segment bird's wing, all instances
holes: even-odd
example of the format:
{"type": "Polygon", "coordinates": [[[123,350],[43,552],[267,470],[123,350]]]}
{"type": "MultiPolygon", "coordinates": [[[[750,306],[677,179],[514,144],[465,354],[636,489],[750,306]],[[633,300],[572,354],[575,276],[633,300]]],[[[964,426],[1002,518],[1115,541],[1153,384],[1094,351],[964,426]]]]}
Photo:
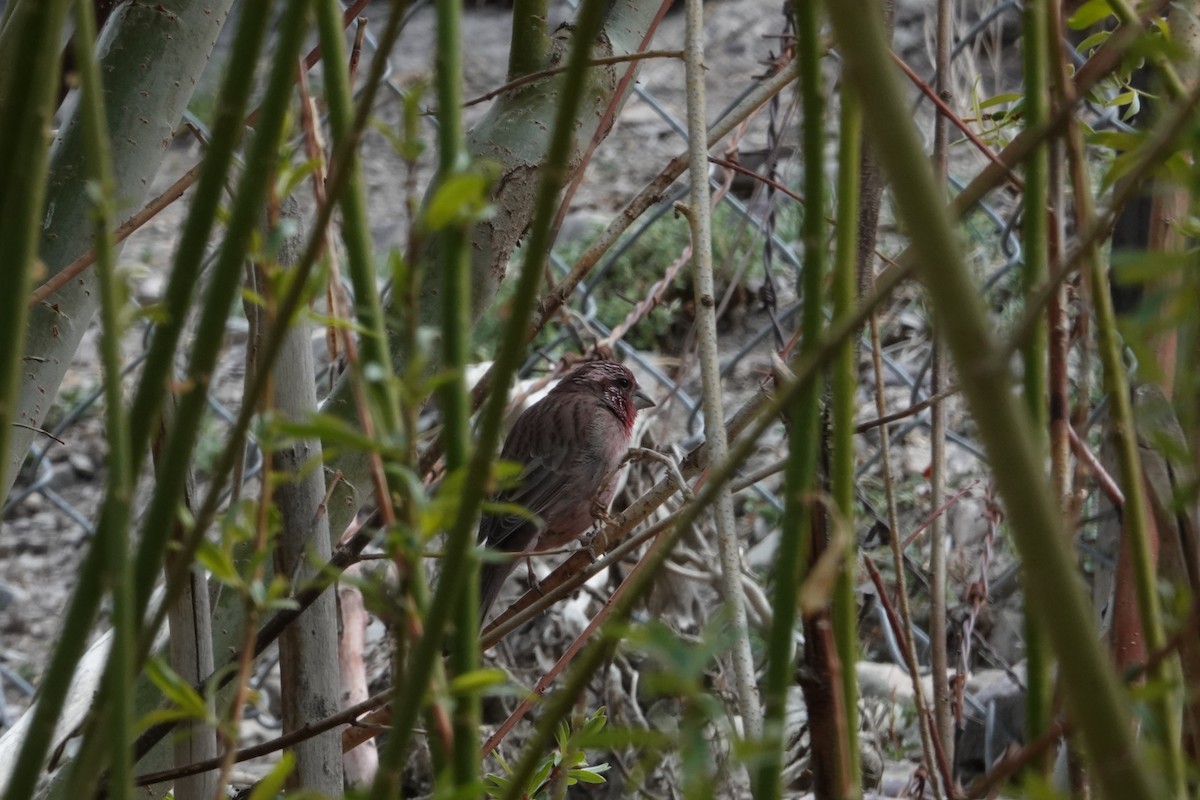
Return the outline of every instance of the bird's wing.
{"type": "MultiPolygon", "coordinates": [[[[518,505],[539,516],[543,516],[552,503],[559,497],[569,482],[576,453],[567,441],[561,421],[552,419],[554,409],[539,403],[519,418],[505,445],[500,458],[525,465],[515,487],[500,492],[496,501],[518,505]]],[[[527,516],[515,514],[500,514],[486,516],[481,526],[481,542],[497,550],[518,551],[527,549],[538,528],[527,516]]]]}

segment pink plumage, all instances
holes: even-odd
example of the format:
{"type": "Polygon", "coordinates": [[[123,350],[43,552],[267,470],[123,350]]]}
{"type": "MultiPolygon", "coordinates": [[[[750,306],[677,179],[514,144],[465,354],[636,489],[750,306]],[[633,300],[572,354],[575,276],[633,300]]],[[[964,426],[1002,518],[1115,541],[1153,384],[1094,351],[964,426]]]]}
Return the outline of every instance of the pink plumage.
{"type": "MultiPolygon", "coordinates": [[[[616,362],[600,361],[583,364],[570,373],[541,400],[520,415],[504,443],[500,459],[525,465],[517,486],[499,493],[495,501],[523,506],[543,521],[541,526],[520,515],[485,515],[480,525],[479,542],[494,550],[516,554],[563,545],[578,538],[592,525],[595,505],[607,509],[615,488],[601,484],[627,452],[638,410],[655,404],[641,391],[632,372],[616,362]]],[[[516,558],[500,563],[485,563],[481,568],[481,620],[493,604],[515,564],[516,558]]]]}

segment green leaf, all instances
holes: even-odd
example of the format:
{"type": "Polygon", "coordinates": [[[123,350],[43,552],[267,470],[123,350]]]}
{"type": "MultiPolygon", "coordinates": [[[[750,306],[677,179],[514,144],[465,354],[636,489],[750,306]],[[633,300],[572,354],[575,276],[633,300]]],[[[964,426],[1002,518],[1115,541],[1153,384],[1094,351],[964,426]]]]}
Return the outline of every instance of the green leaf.
{"type": "Polygon", "coordinates": [[[593,713],[588,719],[580,732],[581,737],[590,737],[594,736],[603,730],[607,723],[606,708],[602,706],[593,713]]]}
{"type": "Polygon", "coordinates": [[[1196,255],[1192,253],[1170,253],[1158,251],[1131,250],[1114,250],[1111,260],[1114,273],[1123,283],[1145,283],[1173,275],[1185,268],[1195,265],[1196,255]]]}
{"type": "Polygon", "coordinates": [[[488,669],[477,669],[454,678],[449,687],[450,693],[457,696],[475,694],[493,686],[502,685],[507,681],[507,675],[503,670],[492,668],[488,669]]]}
{"type": "Polygon", "coordinates": [[[263,779],[261,779],[250,795],[250,800],[271,800],[282,792],[286,780],[294,768],[294,753],[285,750],[280,760],[263,779]]]}
{"type": "Polygon", "coordinates": [[[222,584],[235,588],[243,586],[243,578],[238,572],[230,554],[219,548],[211,542],[203,541],[199,546],[196,553],[196,559],[203,567],[209,571],[213,578],[222,584]]]}
{"type": "Polygon", "coordinates": [[[1076,51],[1082,54],[1088,54],[1094,49],[1100,46],[1109,39],[1111,35],[1111,31],[1103,30],[1087,37],[1076,46],[1076,51]]]}
{"type": "Polygon", "coordinates": [[[1114,13],[1107,0],[1087,0],[1068,18],[1067,25],[1074,30],[1086,29],[1106,19],[1114,13]]]}
{"type": "Polygon", "coordinates": [[[482,219],[490,213],[491,207],[488,195],[492,184],[490,177],[484,174],[467,172],[449,176],[435,191],[424,215],[425,226],[431,231],[439,231],[453,224],[464,224],[482,219]]]}
{"type": "Polygon", "coordinates": [[[147,675],[164,696],[177,707],[179,713],[185,718],[204,720],[208,718],[208,709],[204,700],[189,683],[185,681],[160,658],[154,657],[147,662],[146,669],[147,675]]]}
{"type": "Polygon", "coordinates": [[[343,446],[349,449],[373,452],[381,450],[381,443],[364,435],[357,429],[345,421],[328,414],[316,414],[303,422],[292,422],[279,417],[272,417],[270,428],[272,433],[296,439],[320,438],[323,443],[343,446]]]}
{"type": "Polygon", "coordinates": [[[559,751],[564,751],[568,748],[570,733],[570,728],[566,719],[560,720],[556,732],[556,742],[559,751]]]}
{"type": "Polygon", "coordinates": [[[568,778],[575,781],[592,784],[602,784],[607,781],[602,775],[612,767],[608,764],[600,764],[578,769],[571,770],[568,774],[568,778]]]}
{"type": "Polygon", "coordinates": [[[979,109],[984,109],[1016,102],[1023,100],[1023,95],[1019,93],[1006,93],[997,95],[982,101],[978,105],[979,109]]]}
{"type": "Polygon", "coordinates": [[[1108,148],[1118,152],[1133,150],[1144,141],[1144,136],[1139,134],[1115,131],[1098,131],[1088,138],[1088,144],[1092,146],[1108,148]]]}
{"type": "Polygon", "coordinates": [[[547,758],[531,778],[527,788],[531,788],[535,790],[543,785],[548,779],[554,767],[554,762],[552,758],[547,758]]]}
{"type": "MultiPolygon", "coordinates": [[[[289,196],[314,172],[318,164],[317,160],[309,159],[281,172],[277,182],[277,195],[281,197],[289,196]]],[[[280,164],[288,164],[287,159],[281,159],[280,164]]]]}

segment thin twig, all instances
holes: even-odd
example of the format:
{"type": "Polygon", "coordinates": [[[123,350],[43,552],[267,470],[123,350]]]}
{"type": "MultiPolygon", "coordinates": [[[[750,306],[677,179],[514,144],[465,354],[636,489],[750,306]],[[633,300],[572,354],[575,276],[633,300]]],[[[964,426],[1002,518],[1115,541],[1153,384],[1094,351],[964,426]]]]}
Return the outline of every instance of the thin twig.
{"type": "MultiPolygon", "coordinates": [[[[383,705],[390,693],[390,689],[376,694],[365,700],[328,717],[308,723],[300,728],[265,742],[238,750],[234,753],[233,762],[238,763],[278,752],[343,724],[359,724],[358,717],[383,705]]],[[[221,756],[157,772],[140,775],[135,780],[135,785],[141,786],[170,781],[216,769],[221,763],[221,756]]]]}
{"type": "Polygon", "coordinates": [[[941,116],[953,123],[976,147],[978,151],[994,164],[1005,171],[1006,177],[1015,189],[1020,190],[1024,187],[1023,181],[999,157],[948,105],[939,94],[917,75],[894,50],[891,54],[894,61],[914,85],[935,105],[941,116]]]}
{"type": "MultiPolygon", "coordinates": [[[[484,94],[463,103],[464,108],[476,105],[485,102],[505,93],[562,73],[566,70],[565,66],[542,70],[522,76],[484,94]]],[[[589,66],[603,66],[655,58],[672,58],[679,59],[683,58],[683,52],[678,50],[654,50],[593,59],[589,62],[589,66]]]]}
{"type": "Polygon", "coordinates": [[[931,395],[925,399],[900,411],[889,414],[858,424],[854,431],[860,434],[918,414],[935,404],[958,393],[960,388],[956,385],[950,385],[937,394],[931,395]]]}
{"type": "MultiPolygon", "coordinates": [[[[919,674],[913,670],[916,660],[906,627],[900,619],[888,596],[881,574],[871,558],[863,553],[862,560],[876,589],[877,596],[884,610],[893,634],[898,644],[913,681],[918,688],[914,697],[923,696],[923,692],[919,687],[919,674]]],[[[931,740],[936,757],[935,761],[948,797],[953,798],[955,783],[946,753],[938,736],[932,736],[931,740]]],[[[925,723],[932,724],[928,709],[917,708],[920,713],[926,716],[925,723]]]]}
{"type": "Polygon", "coordinates": [[[939,507],[903,540],[901,547],[905,549],[928,527],[937,519],[941,517],[948,509],[956,503],[980,482],[977,478],[939,507]]]}
{"type": "Polygon", "coordinates": [[[1071,447],[1078,459],[1092,471],[1098,482],[1101,489],[1116,508],[1120,509],[1124,507],[1125,497],[1119,485],[1075,430],[1072,425],[1069,429],[1069,438],[1071,447]]]}
{"type": "MultiPolygon", "coordinates": [[[[880,463],[884,484],[889,535],[888,543],[895,575],[897,597],[902,628],[909,641],[913,639],[913,627],[905,567],[906,558],[899,537],[899,525],[895,486],[890,450],[891,440],[887,419],[887,403],[884,388],[884,373],[878,313],[872,313],[869,322],[876,412],[882,423],[880,434],[880,463]]],[[[905,658],[913,688],[914,704],[918,713],[917,725],[921,741],[924,771],[930,776],[935,800],[943,800],[943,790],[934,776],[936,756],[934,750],[936,737],[923,688],[921,684],[915,655],[910,649],[905,658]]],[[[869,289],[876,281],[872,270],[867,270],[864,289],[869,289]]]]}

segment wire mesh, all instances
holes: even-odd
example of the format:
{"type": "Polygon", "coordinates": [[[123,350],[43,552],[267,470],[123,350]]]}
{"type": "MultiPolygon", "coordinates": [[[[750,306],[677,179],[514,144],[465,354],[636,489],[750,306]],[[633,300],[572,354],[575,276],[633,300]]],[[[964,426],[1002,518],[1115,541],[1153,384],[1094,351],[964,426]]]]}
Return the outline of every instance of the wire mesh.
{"type": "MultiPolygon", "coordinates": [[[[778,344],[779,331],[790,335],[800,303],[795,296],[804,264],[776,213],[788,200],[768,187],[758,186],[747,201],[723,191],[723,176],[714,168],[709,177],[720,204],[755,237],[764,268],[765,293],[788,298],[780,309],[753,315],[754,325],[741,339],[723,350],[722,375],[753,373],[753,359],[762,357],[778,344]]],[[[5,504],[6,519],[36,494],[61,516],[62,524],[93,533],[95,508],[80,507],[56,489],[51,453],[70,438],[82,419],[97,412],[102,392],[98,385],[63,408],[60,419],[32,449],[17,486],[5,504]]],[[[688,186],[681,182],[645,215],[575,291],[567,313],[601,338],[609,335],[612,329],[600,318],[598,298],[613,291],[615,265],[671,213],[674,202],[685,195],[688,186]]],[[[987,293],[1000,293],[1022,258],[1016,231],[1021,208],[985,201],[979,205],[985,256],[980,259],[981,289],[987,293]]],[[[687,423],[681,440],[671,443],[684,452],[703,441],[703,422],[698,399],[688,391],[689,373],[668,367],[663,356],[619,339],[616,350],[656,384],[656,394],[668,396],[682,409],[687,423]]],[[[883,354],[889,385],[902,389],[908,403],[915,405],[929,398],[930,331],[919,318],[910,334],[892,343],[883,354]]],[[[993,5],[965,29],[954,49],[954,59],[968,58],[970,46],[1007,17],[1019,15],[1020,3],[1010,0],[993,5]]],[[[636,101],[651,109],[682,151],[686,146],[686,128],[652,89],[638,84],[633,90],[636,101]]],[[[971,435],[969,422],[960,416],[949,438],[969,463],[961,472],[984,475],[983,452],[971,435]]],[[[880,455],[877,437],[860,437],[858,476],[866,482],[878,475],[880,455]]],[[[929,416],[927,410],[892,428],[890,435],[894,448],[902,448],[916,432],[928,432],[929,416]]],[[[570,336],[560,335],[531,356],[521,371],[527,375],[573,342],[570,336]]],[[[790,109],[774,108],[767,138],[777,149],[786,139],[786,128],[796,124],[790,109]]],[[[28,699],[35,688],[4,664],[0,650],[0,686],[28,699]]],[[[758,499],[779,514],[784,508],[774,484],[762,480],[751,487],[758,499]]],[[[209,402],[214,425],[231,424],[237,409],[213,396],[209,402]]],[[[1091,123],[1097,127],[1125,127],[1112,109],[1093,106],[1091,123]]],[[[131,355],[126,372],[132,375],[144,359],[153,326],[143,322],[141,351],[131,355]]],[[[550,255],[550,264],[559,275],[570,269],[568,248],[560,243],[550,255]]],[[[243,481],[255,480],[262,468],[262,456],[252,442],[243,481]]],[[[970,164],[957,168],[952,161],[951,192],[961,189],[970,164]]],[[[395,100],[406,90],[390,67],[384,79],[395,100]]],[[[915,116],[928,122],[931,113],[922,94],[913,105],[915,116]]],[[[9,726],[13,718],[6,699],[0,700],[0,726],[9,726]]],[[[863,496],[866,523],[880,521],[869,500],[863,496]]],[[[896,663],[904,664],[890,638],[882,648],[896,663]]],[[[964,701],[989,720],[989,712],[968,694],[964,701]]],[[[724,116],[752,88],[751,84],[719,113],[724,116]]],[[[376,43],[369,29],[365,39],[366,49],[374,54],[376,43]]],[[[785,174],[791,156],[783,156],[775,169],[785,174]]],[[[775,55],[764,43],[761,60],[770,61],[775,55]]],[[[264,713],[257,715],[264,726],[278,723],[264,713]]],[[[779,15],[780,35],[786,35],[786,14],[779,15]]],[[[428,2],[414,3],[409,16],[419,13],[428,2]]],[[[188,123],[203,133],[203,122],[193,117],[188,123]]],[[[869,397],[874,389],[864,380],[862,393],[869,397]]],[[[886,624],[879,624],[886,638],[891,634],[886,624]]],[[[255,679],[261,684],[266,672],[259,670],[255,679]]],[[[894,407],[899,395],[888,399],[894,407]]]]}

